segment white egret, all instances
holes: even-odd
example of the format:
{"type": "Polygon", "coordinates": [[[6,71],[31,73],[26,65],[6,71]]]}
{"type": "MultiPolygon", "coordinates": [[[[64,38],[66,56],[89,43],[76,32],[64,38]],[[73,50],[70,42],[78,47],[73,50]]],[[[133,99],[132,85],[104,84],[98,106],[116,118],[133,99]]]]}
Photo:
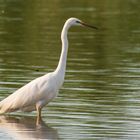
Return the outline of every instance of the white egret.
{"type": "Polygon", "coordinates": [[[25,85],[6,98],[0,102],[0,111],[1,115],[3,113],[11,112],[19,110],[27,112],[31,112],[32,111],[37,110],[37,118],[41,118],[41,109],[53,99],[58,95],[58,91],[62,85],[64,81],[65,72],[66,68],[66,64],[68,48],[68,41],[67,36],[68,30],[71,26],[76,25],[86,26],[92,28],[97,29],[96,27],[86,24],[80,20],[76,18],[69,18],[65,23],[61,33],[62,47],[62,49],[59,62],[57,67],[56,70],[43,76],[39,77],[25,85]]]}

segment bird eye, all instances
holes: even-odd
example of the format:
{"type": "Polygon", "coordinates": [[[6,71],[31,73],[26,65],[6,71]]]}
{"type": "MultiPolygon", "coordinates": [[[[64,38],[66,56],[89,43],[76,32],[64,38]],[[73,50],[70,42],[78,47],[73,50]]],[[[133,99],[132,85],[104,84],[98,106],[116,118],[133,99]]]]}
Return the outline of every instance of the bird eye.
{"type": "Polygon", "coordinates": [[[81,23],[78,21],[76,21],[76,23],[81,23]]]}

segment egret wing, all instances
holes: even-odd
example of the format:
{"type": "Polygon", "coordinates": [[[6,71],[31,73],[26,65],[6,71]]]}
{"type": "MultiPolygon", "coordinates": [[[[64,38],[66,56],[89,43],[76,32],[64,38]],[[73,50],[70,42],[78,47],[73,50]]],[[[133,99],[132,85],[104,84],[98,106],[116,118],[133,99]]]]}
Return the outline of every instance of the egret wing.
{"type": "Polygon", "coordinates": [[[46,80],[43,75],[42,77],[40,77],[32,81],[19,89],[0,102],[0,113],[10,112],[18,110],[25,107],[35,105],[35,103],[39,100],[40,100],[41,97],[40,96],[41,94],[40,93],[41,91],[40,86],[46,82],[46,80]]]}

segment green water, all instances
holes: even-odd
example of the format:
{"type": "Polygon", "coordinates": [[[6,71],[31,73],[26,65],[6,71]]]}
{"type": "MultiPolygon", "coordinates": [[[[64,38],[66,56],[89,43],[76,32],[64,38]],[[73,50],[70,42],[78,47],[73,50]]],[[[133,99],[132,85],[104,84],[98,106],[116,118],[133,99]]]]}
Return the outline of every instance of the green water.
{"type": "Polygon", "coordinates": [[[1,0],[0,3],[0,99],[4,98],[15,91],[17,89],[35,78],[54,70],[58,62],[61,50],[61,45],[60,36],[61,30],[66,19],[70,17],[77,17],[86,22],[98,27],[99,31],[78,27],[74,27],[69,30],[69,49],[65,82],[59,93],[59,95],[55,100],[45,107],[42,113],[43,117],[43,123],[36,127],[36,112],[26,114],[18,112],[8,116],[0,116],[0,140],[11,140],[26,140],[49,139],[78,140],[117,139],[124,140],[140,139],[140,51],[140,1],[138,0],[80,0],[32,0],[28,1],[16,0],[1,0]]]}

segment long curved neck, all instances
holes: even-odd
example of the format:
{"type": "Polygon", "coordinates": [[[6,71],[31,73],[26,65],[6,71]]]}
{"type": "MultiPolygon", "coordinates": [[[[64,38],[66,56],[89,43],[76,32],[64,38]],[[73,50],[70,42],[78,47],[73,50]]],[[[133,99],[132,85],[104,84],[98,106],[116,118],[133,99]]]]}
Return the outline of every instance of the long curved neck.
{"type": "Polygon", "coordinates": [[[67,35],[69,27],[67,24],[65,24],[62,30],[61,34],[62,48],[60,57],[58,65],[55,71],[55,73],[60,74],[64,79],[66,67],[67,54],[68,50],[68,42],[67,35]]]}

